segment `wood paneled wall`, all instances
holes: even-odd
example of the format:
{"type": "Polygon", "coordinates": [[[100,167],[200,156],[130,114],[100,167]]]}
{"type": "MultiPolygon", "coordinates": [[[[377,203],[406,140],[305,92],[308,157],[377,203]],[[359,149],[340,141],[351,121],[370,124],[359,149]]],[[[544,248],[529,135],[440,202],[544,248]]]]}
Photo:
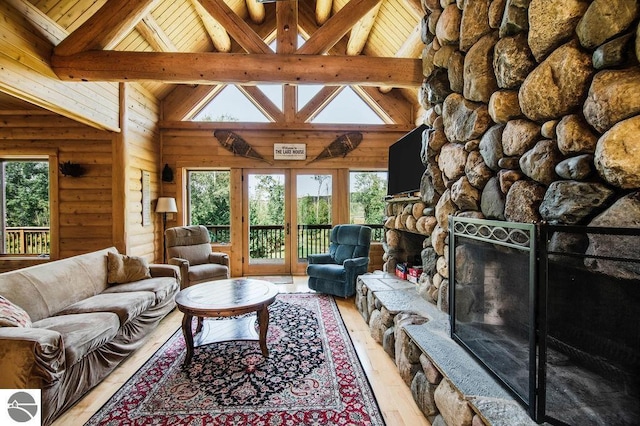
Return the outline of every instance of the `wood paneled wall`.
{"type": "Polygon", "coordinates": [[[118,84],[112,83],[61,82],[49,65],[49,59],[53,46],[50,41],[38,33],[28,21],[3,0],[0,4],[0,74],[0,90],[41,107],[86,124],[102,129],[119,130],[118,95],[118,84]]]}
{"type": "MultiPolygon", "coordinates": [[[[338,170],[338,178],[342,192],[334,195],[338,205],[337,223],[348,221],[348,170],[387,170],[388,147],[413,128],[391,125],[376,126],[322,125],[293,125],[289,127],[233,123],[223,123],[163,122],[161,131],[162,147],[162,164],[168,164],[175,172],[175,182],[162,184],[162,195],[177,197],[179,212],[176,219],[167,222],[167,227],[182,225],[180,218],[186,206],[186,200],[182,200],[182,188],[185,184],[182,179],[184,171],[191,168],[224,168],[232,170],[232,183],[236,188],[232,194],[241,193],[240,177],[244,168],[309,169],[329,169],[338,170]],[[246,140],[267,162],[235,155],[222,147],[214,135],[214,130],[223,127],[236,133],[246,140]],[[344,157],[338,157],[311,162],[326,147],[339,136],[349,131],[361,131],[364,139],[357,148],[344,157]],[[275,143],[305,143],[307,148],[307,160],[273,160],[273,147],[275,143]]],[[[242,254],[240,221],[241,211],[240,198],[232,195],[231,208],[236,224],[232,223],[232,245],[215,248],[230,254],[232,276],[242,274],[241,258],[242,254]]],[[[372,261],[371,269],[381,269],[383,251],[377,246],[371,251],[372,261]]]]}
{"type": "MultiPolygon", "coordinates": [[[[124,228],[126,251],[129,255],[143,256],[150,262],[162,262],[162,223],[160,215],[155,213],[155,203],[160,194],[160,139],[158,130],[159,110],[159,104],[149,92],[141,86],[136,84],[126,84],[124,88],[123,104],[127,107],[123,114],[125,118],[122,124],[123,131],[121,136],[126,147],[126,154],[121,159],[126,163],[123,171],[125,175],[126,201],[123,215],[125,219],[124,228]],[[151,224],[147,226],[142,226],[142,171],[148,171],[150,175],[151,224]]],[[[116,169],[120,169],[120,165],[116,163],[116,169]]],[[[114,235],[119,235],[116,229],[114,235]]]]}
{"type": "Polygon", "coordinates": [[[85,170],[85,175],[78,177],[68,177],[56,172],[57,182],[51,182],[53,190],[51,203],[57,203],[58,213],[59,257],[66,257],[99,249],[112,245],[112,235],[111,231],[112,213],[111,181],[112,173],[112,133],[92,128],[52,113],[41,111],[27,114],[13,113],[0,115],[2,123],[0,130],[0,156],[7,157],[57,153],[59,163],[69,161],[81,164],[85,170]]]}
{"type": "MultiPolygon", "coordinates": [[[[85,171],[82,177],[70,177],[54,172],[52,204],[56,203],[59,216],[52,219],[52,226],[57,226],[59,249],[52,257],[63,258],[115,245],[122,252],[147,258],[148,262],[159,261],[162,257],[161,222],[154,212],[155,202],[160,192],[160,152],[157,126],[159,109],[157,101],[139,85],[131,84],[122,88],[123,98],[122,124],[127,133],[114,133],[94,128],[43,110],[24,112],[0,112],[0,156],[48,155],[55,152],[60,163],[67,161],[81,164],[85,171]],[[150,171],[151,225],[142,227],[141,170],[150,171]]],[[[30,262],[4,259],[0,264],[0,270],[16,269],[30,262]]]]}

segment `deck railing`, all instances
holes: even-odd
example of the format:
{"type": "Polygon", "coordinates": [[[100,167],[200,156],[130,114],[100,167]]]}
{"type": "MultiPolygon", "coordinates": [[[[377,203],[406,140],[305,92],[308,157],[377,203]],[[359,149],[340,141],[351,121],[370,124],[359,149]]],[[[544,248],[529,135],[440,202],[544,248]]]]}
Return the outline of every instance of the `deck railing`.
{"type": "Polygon", "coordinates": [[[5,227],[4,254],[20,254],[37,255],[50,253],[50,231],[49,227],[5,227]]]}
{"type": "MultiPolygon", "coordinates": [[[[5,249],[4,254],[48,254],[50,250],[50,229],[46,227],[6,227],[5,232],[5,249]]],[[[278,225],[250,226],[250,252],[252,258],[281,259],[284,254],[284,226],[278,225]]],[[[328,252],[329,240],[332,225],[299,225],[297,230],[298,252],[298,259],[306,259],[308,255],[328,252]]],[[[209,225],[208,229],[213,243],[230,243],[230,227],[223,225],[209,225]]],[[[372,230],[372,242],[382,241],[383,226],[378,224],[367,224],[372,230]]]]}
{"type": "MultiPolygon", "coordinates": [[[[250,258],[273,259],[281,259],[284,255],[284,236],[285,228],[281,225],[250,226],[250,258]]],[[[330,232],[333,225],[299,225],[297,231],[298,259],[306,259],[309,254],[328,253],[330,232]]],[[[207,226],[213,243],[228,243],[230,239],[230,227],[222,225],[207,226]]],[[[365,224],[372,228],[371,242],[382,242],[383,230],[383,224],[365,224]]]]}

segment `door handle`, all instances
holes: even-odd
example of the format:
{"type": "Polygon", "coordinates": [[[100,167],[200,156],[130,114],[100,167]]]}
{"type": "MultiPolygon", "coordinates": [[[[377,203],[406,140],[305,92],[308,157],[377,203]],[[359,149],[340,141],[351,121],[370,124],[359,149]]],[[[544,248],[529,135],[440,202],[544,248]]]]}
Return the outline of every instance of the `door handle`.
{"type": "Polygon", "coordinates": [[[290,233],[290,225],[288,222],[286,225],[286,235],[289,235],[290,233]]]}

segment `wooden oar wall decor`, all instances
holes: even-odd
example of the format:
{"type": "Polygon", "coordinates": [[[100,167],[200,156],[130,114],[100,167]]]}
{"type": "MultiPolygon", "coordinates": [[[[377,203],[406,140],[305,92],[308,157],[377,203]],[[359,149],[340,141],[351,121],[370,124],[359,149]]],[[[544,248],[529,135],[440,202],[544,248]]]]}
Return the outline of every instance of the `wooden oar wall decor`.
{"type": "Polygon", "coordinates": [[[243,138],[231,131],[221,130],[214,131],[214,135],[221,145],[226,149],[235,155],[239,155],[248,158],[258,159],[272,165],[272,163],[267,160],[252,148],[243,138]]]}
{"type": "Polygon", "coordinates": [[[328,146],[314,159],[307,163],[308,164],[324,159],[331,158],[342,157],[344,158],[347,154],[355,149],[362,142],[363,136],[360,132],[350,132],[342,135],[337,138],[328,146]]]}

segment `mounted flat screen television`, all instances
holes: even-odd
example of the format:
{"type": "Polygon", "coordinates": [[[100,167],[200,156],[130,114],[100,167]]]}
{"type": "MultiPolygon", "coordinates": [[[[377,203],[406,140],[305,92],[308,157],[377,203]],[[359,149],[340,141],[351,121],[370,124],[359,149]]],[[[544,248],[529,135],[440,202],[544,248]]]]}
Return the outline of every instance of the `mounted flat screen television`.
{"type": "Polygon", "coordinates": [[[420,184],[425,168],[421,160],[422,134],[427,127],[423,124],[405,135],[389,147],[388,160],[388,175],[387,179],[389,196],[415,192],[420,191],[420,184]]]}

